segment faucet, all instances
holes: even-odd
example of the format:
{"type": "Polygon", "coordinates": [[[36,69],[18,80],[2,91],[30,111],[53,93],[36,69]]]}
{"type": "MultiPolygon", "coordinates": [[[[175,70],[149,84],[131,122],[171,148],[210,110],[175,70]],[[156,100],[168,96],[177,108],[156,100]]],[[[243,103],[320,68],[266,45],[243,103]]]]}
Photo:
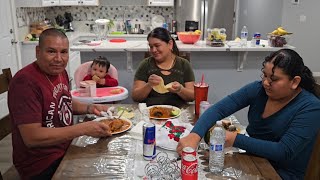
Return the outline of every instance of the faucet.
{"type": "Polygon", "coordinates": [[[125,19],[125,13],[123,13],[123,21],[124,27],[123,31],[124,31],[127,33],[125,34],[129,34],[128,28],[127,27],[127,23],[125,19]]]}

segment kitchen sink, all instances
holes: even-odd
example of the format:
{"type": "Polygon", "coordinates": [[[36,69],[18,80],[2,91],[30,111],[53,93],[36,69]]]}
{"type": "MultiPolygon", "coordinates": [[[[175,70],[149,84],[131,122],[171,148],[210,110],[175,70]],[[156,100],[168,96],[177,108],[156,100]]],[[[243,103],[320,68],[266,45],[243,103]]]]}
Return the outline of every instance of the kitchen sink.
{"type": "MultiPolygon", "coordinates": [[[[117,39],[124,39],[128,41],[146,41],[147,37],[147,35],[129,35],[123,34],[125,35],[109,35],[106,40],[117,39]]],[[[80,36],[74,40],[73,43],[75,45],[83,43],[86,43],[90,41],[97,41],[97,37],[95,36],[80,36]]]]}

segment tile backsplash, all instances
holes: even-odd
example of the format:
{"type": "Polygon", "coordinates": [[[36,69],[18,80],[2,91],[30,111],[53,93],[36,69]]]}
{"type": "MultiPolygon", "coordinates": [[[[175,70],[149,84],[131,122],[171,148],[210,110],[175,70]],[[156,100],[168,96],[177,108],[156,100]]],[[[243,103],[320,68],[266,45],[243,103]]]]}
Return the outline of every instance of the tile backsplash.
{"type": "Polygon", "coordinates": [[[97,19],[104,18],[114,20],[115,23],[123,23],[123,20],[130,20],[134,24],[136,23],[143,24],[143,27],[151,26],[151,19],[157,15],[163,16],[166,21],[170,22],[174,17],[174,7],[160,7],[138,6],[96,6],[92,7],[84,6],[60,6],[56,7],[52,7],[30,8],[16,8],[18,23],[18,27],[27,26],[33,22],[42,21],[46,18],[51,20],[54,22],[56,16],[60,14],[60,15],[64,15],[65,12],[71,12],[74,21],[93,21],[97,19]]]}

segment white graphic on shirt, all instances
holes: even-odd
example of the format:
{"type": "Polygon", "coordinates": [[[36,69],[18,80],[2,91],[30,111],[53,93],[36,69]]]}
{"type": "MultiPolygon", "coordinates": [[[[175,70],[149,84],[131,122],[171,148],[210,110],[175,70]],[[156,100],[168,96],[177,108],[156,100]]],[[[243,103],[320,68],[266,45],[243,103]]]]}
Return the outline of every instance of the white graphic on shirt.
{"type": "Polygon", "coordinates": [[[69,91],[68,86],[62,83],[58,83],[54,88],[53,90],[52,97],[57,101],[53,102],[50,102],[49,109],[47,113],[47,115],[45,119],[46,127],[53,128],[55,127],[54,122],[55,116],[58,116],[61,126],[68,126],[72,124],[72,112],[71,97],[68,96],[62,93],[60,97],[57,96],[63,91],[69,91]],[[57,112],[57,114],[54,113],[57,112]]]}
{"type": "Polygon", "coordinates": [[[67,126],[71,125],[72,121],[72,117],[71,104],[71,98],[67,96],[63,95],[64,96],[61,96],[58,107],[59,111],[58,112],[60,121],[61,121],[63,125],[67,126]]]}

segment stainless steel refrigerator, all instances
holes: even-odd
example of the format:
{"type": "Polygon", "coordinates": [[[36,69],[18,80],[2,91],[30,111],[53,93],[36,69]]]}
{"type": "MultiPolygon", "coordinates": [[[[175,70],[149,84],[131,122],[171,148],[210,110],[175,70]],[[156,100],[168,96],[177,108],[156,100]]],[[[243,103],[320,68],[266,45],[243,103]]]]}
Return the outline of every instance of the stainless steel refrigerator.
{"type": "Polygon", "coordinates": [[[198,26],[198,29],[202,31],[203,37],[207,37],[207,28],[226,28],[227,40],[233,39],[235,28],[235,24],[236,0],[175,0],[175,14],[177,22],[177,31],[183,31],[196,29],[193,27],[187,27],[190,26],[198,26]]]}

